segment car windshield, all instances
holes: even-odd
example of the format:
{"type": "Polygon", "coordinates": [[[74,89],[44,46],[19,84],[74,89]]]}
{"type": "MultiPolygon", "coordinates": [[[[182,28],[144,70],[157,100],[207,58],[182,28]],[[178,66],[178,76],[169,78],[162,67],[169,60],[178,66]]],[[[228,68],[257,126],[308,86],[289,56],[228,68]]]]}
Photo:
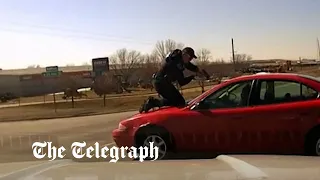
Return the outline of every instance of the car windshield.
{"type": "Polygon", "coordinates": [[[202,93],[196,97],[192,99],[191,98],[188,102],[187,100],[187,105],[189,105],[195,102],[196,98],[197,99],[205,93],[206,93],[211,89],[208,90],[203,93],[202,93]]]}

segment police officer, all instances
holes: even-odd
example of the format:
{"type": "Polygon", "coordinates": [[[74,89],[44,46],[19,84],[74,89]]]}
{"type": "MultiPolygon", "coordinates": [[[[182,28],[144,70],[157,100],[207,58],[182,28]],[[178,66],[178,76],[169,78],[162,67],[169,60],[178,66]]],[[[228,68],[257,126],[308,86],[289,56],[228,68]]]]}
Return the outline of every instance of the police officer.
{"type": "Polygon", "coordinates": [[[197,58],[194,51],[191,47],[187,47],[182,50],[178,49],[174,50],[171,54],[168,55],[160,69],[153,77],[154,79],[154,85],[157,92],[162,98],[161,100],[150,97],[148,99],[140,108],[140,113],[144,112],[148,112],[151,108],[165,106],[175,106],[177,107],[186,105],[185,99],[183,97],[180,93],[175,87],[172,83],[176,81],[178,82],[180,86],[184,86],[190,82],[194,79],[195,75],[187,76],[189,77],[184,77],[183,70],[184,72],[185,68],[200,75],[204,75],[200,69],[195,65],[190,62],[192,60],[197,58]]]}

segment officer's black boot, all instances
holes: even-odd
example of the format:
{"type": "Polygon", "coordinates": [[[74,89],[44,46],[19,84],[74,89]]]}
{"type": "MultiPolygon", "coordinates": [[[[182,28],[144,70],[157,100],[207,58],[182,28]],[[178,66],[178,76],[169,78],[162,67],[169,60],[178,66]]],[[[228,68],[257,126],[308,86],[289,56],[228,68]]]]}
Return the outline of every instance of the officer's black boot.
{"type": "Polygon", "coordinates": [[[141,112],[145,111],[145,107],[146,101],[144,101],[144,102],[141,106],[139,110],[139,113],[143,113],[141,112]]]}
{"type": "Polygon", "coordinates": [[[144,100],[144,103],[142,105],[139,110],[140,113],[145,112],[147,112],[154,107],[154,98],[150,96],[145,102],[144,100]]]}

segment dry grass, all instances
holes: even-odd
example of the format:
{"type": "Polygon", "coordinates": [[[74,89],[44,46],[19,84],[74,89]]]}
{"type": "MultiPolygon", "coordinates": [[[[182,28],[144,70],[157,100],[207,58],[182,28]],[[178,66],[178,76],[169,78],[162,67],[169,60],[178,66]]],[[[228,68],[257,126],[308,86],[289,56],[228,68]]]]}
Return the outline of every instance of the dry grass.
{"type": "MultiPolygon", "coordinates": [[[[14,103],[16,104],[21,103],[21,104],[25,103],[40,102],[44,102],[44,103],[48,102],[52,102],[54,99],[53,100],[53,95],[42,95],[44,96],[26,97],[20,98],[7,103],[0,103],[4,105],[6,104],[10,104],[14,103]]],[[[112,97],[128,96],[139,95],[144,94],[142,95],[148,94],[152,94],[156,93],[155,90],[151,91],[150,89],[136,88],[128,88],[133,92],[129,93],[125,92],[126,93],[118,94],[115,93],[111,94],[107,94],[106,96],[107,98],[112,97]]],[[[88,96],[86,97],[81,98],[82,99],[99,99],[100,97],[96,95],[93,91],[85,91],[84,93],[88,96]]],[[[194,81],[189,84],[183,87],[183,89],[191,89],[198,88],[199,86],[198,81],[194,81]]],[[[67,101],[62,98],[64,96],[61,94],[56,94],[56,101],[67,101]]],[[[205,82],[205,86],[209,86],[215,84],[211,82],[207,82],[206,84],[205,82]]],[[[75,99],[79,99],[79,98],[75,98],[75,99]]]]}
{"type": "Polygon", "coordinates": [[[316,77],[320,77],[320,67],[302,67],[304,68],[299,69],[301,68],[296,68],[296,71],[301,74],[310,75],[316,77]]]}
{"type": "MultiPolygon", "coordinates": [[[[106,100],[106,106],[104,107],[103,99],[99,98],[85,101],[74,101],[74,109],[71,102],[58,102],[54,105],[53,103],[40,104],[6,108],[1,108],[0,111],[1,117],[0,121],[2,122],[15,121],[32,120],[47,119],[56,118],[73,117],[102,114],[119,112],[130,111],[137,111],[147,96],[129,96],[125,97],[120,97],[106,100]]],[[[201,94],[201,88],[192,88],[183,91],[184,97],[187,99],[191,99],[201,94]]],[[[206,89],[210,89],[207,86],[206,89]]],[[[151,95],[155,97],[157,95],[151,95]]]]}

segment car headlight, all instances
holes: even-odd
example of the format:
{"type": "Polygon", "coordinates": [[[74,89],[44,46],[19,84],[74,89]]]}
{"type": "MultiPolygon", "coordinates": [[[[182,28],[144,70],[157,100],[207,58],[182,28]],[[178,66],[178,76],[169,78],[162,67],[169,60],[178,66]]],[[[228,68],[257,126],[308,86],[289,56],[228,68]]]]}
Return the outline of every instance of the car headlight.
{"type": "Polygon", "coordinates": [[[124,131],[128,128],[127,127],[120,123],[119,124],[118,129],[122,131],[124,131]]]}

